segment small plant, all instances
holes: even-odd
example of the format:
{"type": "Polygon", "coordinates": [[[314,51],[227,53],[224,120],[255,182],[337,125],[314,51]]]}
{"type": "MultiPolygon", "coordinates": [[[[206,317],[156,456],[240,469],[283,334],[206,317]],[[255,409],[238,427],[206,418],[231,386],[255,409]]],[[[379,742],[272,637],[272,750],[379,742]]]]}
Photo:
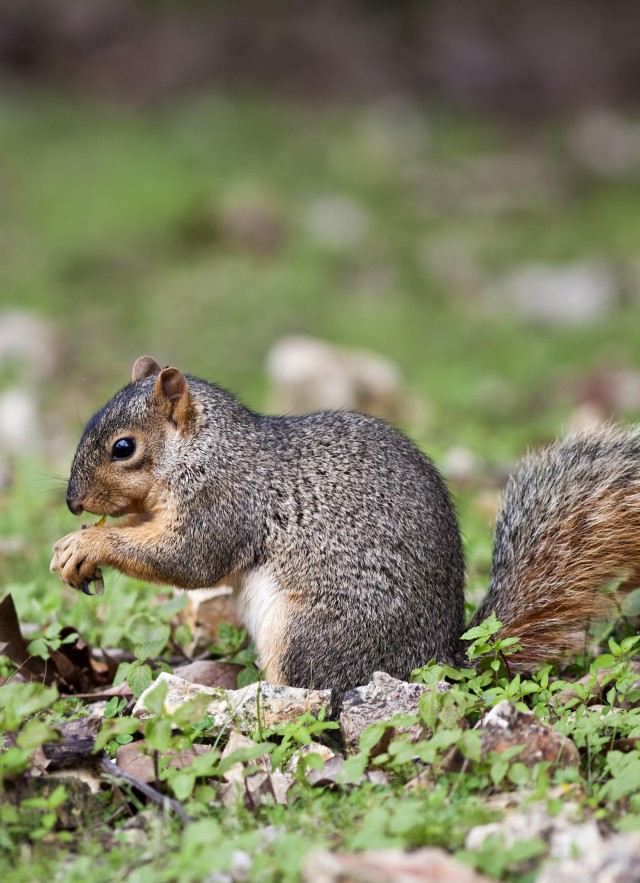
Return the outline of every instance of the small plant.
{"type": "Polygon", "coordinates": [[[251,643],[247,644],[247,633],[245,629],[239,629],[227,623],[221,623],[218,627],[218,642],[213,644],[209,648],[210,653],[219,657],[223,661],[244,666],[238,674],[238,687],[241,688],[255,682],[259,681],[260,675],[256,665],[256,656],[255,649],[251,643]]]}
{"type": "Polygon", "coordinates": [[[480,660],[479,668],[484,669],[490,668],[497,677],[508,668],[507,656],[517,653],[521,648],[519,643],[520,639],[516,637],[504,638],[493,638],[502,629],[502,624],[493,613],[481,623],[469,629],[461,636],[462,640],[471,642],[466,652],[471,661],[480,660]]]}
{"type": "Polygon", "coordinates": [[[74,631],[62,636],[63,627],[57,622],[53,622],[47,626],[43,633],[28,644],[28,652],[32,655],[40,658],[46,661],[50,658],[51,652],[59,650],[61,646],[74,643],[78,637],[77,633],[74,631]]]}

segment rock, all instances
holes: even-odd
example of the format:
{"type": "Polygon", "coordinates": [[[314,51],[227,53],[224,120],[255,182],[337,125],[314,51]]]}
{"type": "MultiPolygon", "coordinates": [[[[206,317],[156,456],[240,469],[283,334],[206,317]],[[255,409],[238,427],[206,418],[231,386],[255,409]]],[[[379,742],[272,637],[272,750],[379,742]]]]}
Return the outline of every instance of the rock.
{"type": "Polygon", "coordinates": [[[18,364],[20,382],[29,385],[34,381],[38,381],[51,376],[55,372],[58,362],[60,344],[52,327],[37,317],[25,311],[10,310],[0,312],[0,370],[14,364],[18,364]]]}
{"type": "Polygon", "coordinates": [[[569,856],[559,861],[550,861],[545,863],[535,883],[636,883],[640,878],[640,833],[636,832],[628,834],[621,834],[604,840],[600,839],[584,843],[580,857],[569,856]]]}
{"type": "Polygon", "coordinates": [[[384,850],[353,854],[338,854],[326,851],[312,851],[305,860],[302,871],[302,883],[444,883],[487,883],[488,879],[453,858],[440,848],[422,848],[410,853],[397,849],[384,850]]]}
{"type": "Polygon", "coordinates": [[[6,785],[6,797],[13,797],[17,805],[20,805],[23,818],[31,811],[25,808],[26,801],[33,798],[48,799],[61,785],[67,793],[64,802],[55,807],[56,828],[82,831],[86,832],[87,820],[99,817],[104,810],[103,780],[98,760],[91,763],[84,763],[80,766],[57,771],[52,774],[21,776],[17,782],[6,785]]]}
{"type": "Polygon", "coordinates": [[[253,859],[247,852],[240,850],[234,850],[232,854],[230,872],[233,883],[242,883],[251,879],[250,875],[253,865],[253,859]]]}
{"type": "MultiPolygon", "coordinates": [[[[286,772],[293,775],[297,773],[301,758],[311,755],[317,755],[324,761],[320,768],[309,766],[305,769],[304,776],[308,784],[313,787],[336,787],[341,784],[339,780],[345,760],[343,756],[336,753],[327,746],[316,743],[302,746],[294,753],[286,767],[286,772]]],[[[388,780],[385,773],[380,770],[362,772],[362,781],[368,781],[379,784],[381,775],[386,783],[388,780]]]]}
{"type": "Polygon", "coordinates": [[[572,265],[562,266],[529,265],[521,269],[504,279],[498,287],[498,292],[506,303],[515,309],[518,314],[524,318],[559,325],[580,325],[597,321],[618,305],[620,298],[617,280],[608,265],[595,261],[572,265]]]}
{"type": "Polygon", "coordinates": [[[565,795],[561,811],[553,815],[549,814],[546,801],[537,801],[507,812],[504,818],[500,821],[475,827],[468,832],[464,846],[469,850],[480,850],[488,837],[499,835],[503,838],[504,849],[509,849],[520,841],[538,838],[549,844],[549,855],[557,857],[566,857],[587,851],[594,845],[600,844],[602,839],[597,823],[592,819],[582,821],[583,812],[578,803],[572,800],[567,800],[565,795]]]}
{"type": "Polygon", "coordinates": [[[467,447],[461,445],[450,448],[446,453],[440,464],[442,473],[450,481],[460,484],[467,483],[477,477],[482,472],[482,464],[478,457],[467,447]]]}
{"type": "Polygon", "coordinates": [[[587,402],[574,409],[569,416],[567,423],[568,431],[573,432],[582,432],[589,431],[601,426],[610,420],[610,415],[601,407],[594,403],[587,402]]]}
{"type": "MultiPolygon", "coordinates": [[[[153,756],[144,752],[146,744],[144,740],[126,744],[119,747],[116,754],[116,765],[146,783],[153,783],[156,778],[156,771],[153,756]]],[[[210,746],[195,743],[181,752],[173,750],[160,752],[160,758],[169,758],[169,766],[173,768],[181,768],[189,766],[197,756],[211,752],[210,746]]]]}
{"type": "Polygon", "coordinates": [[[53,375],[58,364],[59,341],[51,326],[27,312],[12,310],[0,312],[0,376],[12,377],[11,385],[5,385],[0,392],[0,452],[19,455],[40,451],[51,446],[51,438],[42,425],[40,393],[42,382],[53,375]]]}
{"type": "MultiPolygon", "coordinates": [[[[327,787],[332,788],[337,786],[339,782],[339,778],[343,768],[345,760],[342,756],[335,756],[325,762],[321,769],[316,769],[312,768],[308,769],[305,775],[305,779],[311,787],[327,787]]],[[[366,772],[363,775],[363,780],[370,780],[366,772]]],[[[383,772],[379,770],[374,772],[383,772]]]]}
{"type": "Polygon", "coordinates": [[[486,245],[484,241],[484,233],[475,229],[472,231],[447,227],[444,231],[438,232],[431,231],[417,246],[417,257],[428,279],[435,275],[445,286],[447,290],[456,294],[458,299],[463,301],[466,309],[471,310],[485,307],[481,299],[478,303],[478,296],[486,288],[487,274],[482,264],[482,252],[486,245]]]}
{"type": "Polygon", "coordinates": [[[332,194],[318,198],[309,205],[302,220],[302,224],[307,233],[321,245],[333,251],[349,251],[361,245],[366,239],[372,227],[370,213],[354,198],[345,194],[332,194]]]}
{"type": "Polygon", "coordinates": [[[277,251],[285,240],[285,232],[282,214],[275,202],[265,194],[254,192],[245,192],[228,195],[219,207],[213,222],[214,228],[226,242],[235,248],[257,254],[267,254],[277,251]]]}
{"type": "MultiPolygon", "coordinates": [[[[579,752],[573,742],[552,727],[542,722],[531,712],[522,712],[504,699],[488,712],[484,716],[475,728],[481,732],[482,756],[486,757],[493,752],[501,752],[516,746],[521,746],[521,750],[512,760],[530,767],[542,761],[548,761],[553,769],[579,765],[580,759],[579,752]]],[[[446,755],[441,764],[442,770],[460,769],[466,761],[456,746],[446,755]]]]}
{"type": "MultiPolygon", "coordinates": [[[[361,734],[370,725],[388,721],[395,714],[417,714],[418,703],[422,694],[428,689],[425,685],[413,684],[393,678],[384,672],[374,672],[370,684],[348,691],[345,695],[340,718],[340,724],[345,742],[349,748],[357,748],[361,734]]],[[[408,733],[411,741],[418,741],[425,736],[423,724],[417,723],[410,727],[388,728],[393,731],[408,733]]],[[[442,693],[449,688],[444,682],[438,687],[442,693]]]]}
{"type": "Polygon", "coordinates": [[[312,742],[297,749],[291,757],[286,767],[286,772],[291,773],[295,773],[302,758],[312,755],[316,755],[320,757],[325,764],[330,761],[336,758],[336,753],[328,746],[312,742]]]}
{"type": "Polygon", "coordinates": [[[34,394],[26,389],[18,387],[10,387],[0,394],[0,450],[16,454],[37,449],[41,441],[41,429],[36,400],[34,394]]]}
{"type": "Polygon", "coordinates": [[[234,724],[243,734],[257,729],[258,725],[267,728],[292,720],[307,712],[315,715],[330,705],[330,690],[321,691],[260,683],[253,683],[239,690],[224,690],[217,688],[194,685],[174,675],[162,672],[150,687],[139,698],[133,710],[134,715],[140,717],[148,714],[144,699],[160,681],[166,683],[168,688],[164,709],[170,714],[189,700],[203,694],[212,696],[212,700],[205,712],[213,716],[217,727],[221,729],[234,724]]]}
{"type": "Polygon", "coordinates": [[[217,687],[227,690],[237,690],[238,673],[243,669],[241,665],[210,660],[198,660],[186,665],[180,666],[174,669],[174,675],[192,684],[210,687],[217,687]]]}
{"type": "Polygon", "coordinates": [[[575,123],[569,133],[569,144],[575,156],[590,172],[607,176],[619,176],[636,175],[640,170],[640,125],[630,121],[610,110],[601,110],[587,113],[575,123]]]}
{"type": "MultiPolygon", "coordinates": [[[[28,548],[28,545],[25,537],[18,535],[12,535],[14,536],[0,537],[0,556],[5,556],[19,554],[25,554],[28,548]]],[[[2,471],[0,466],[0,494],[4,490],[2,478],[2,471]]]]}
{"type": "MultiPolygon", "coordinates": [[[[231,766],[224,775],[224,784],[221,790],[221,797],[225,806],[230,807],[235,806],[242,797],[249,808],[253,809],[266,800],[286,805],[288,790],[294,780],[293,776],[272,769],[269,757],[265,755],[246,762],[239,761],[231,766]],[[258,771],[247,774],[248,770],[258,767],[258,771]]],[[[239,751],[256,747],[257,743],[234,730],[231,734],[221,757],[222,761],[239,751]]]]}
{"type": "MultiPolygon", "coordinates": [[[[635,707],[634,703],[629,701],[629,695],[640,688],[640,663],[636,660],[630,660],[623,684],[619,683],[621,672],[614,669],[606,668],[598,669],[594,674],[590,673],[575,681],[565,688],[556,692],[553,697],[552,704],[560,708],[572,699],[576,699],[590,706],[603,701],[603,696],[610,687],[613,681],[618,682],[618,700],[621,706],[625,708],[635,707]]],[[[612,710],[611,706],[602,706],[605,713],[612,710]]]]}
{"type": "Polygon", "coordinates": [[[640,412],[640,372],[629,369],[609,367],[600,367],[586,375],[581,375],[568,391],[585,406],[591,406],[598,410],[607,419],[621,412],[640,412]]]}
{"type": "Polygon", "coordinates": [[[190,656],[205,652],[209,646],[219,641],[219,626],[223,623],[231,625],[238,628],[242,627],[237,611],[232,589],[229,585],[214,588],[197,590],[189,593],[186,605],[178,615],[178,620],[187,624],[193,635],[193,640],[185,649],[190,656]]]}
{"type": "Polygon", "coordinates": [[[270,381],[269,408],[277,413],[304,414],[320,410],[349,409],[371,414],[391,421],[398,421],[408,416],[409,400],[402,388],[400,373],[396,365],[384,357],[367,351],[346,349],[309,337],[296,336],[282,339],[272,348],[267,358],[267,373],[270,381]]]}

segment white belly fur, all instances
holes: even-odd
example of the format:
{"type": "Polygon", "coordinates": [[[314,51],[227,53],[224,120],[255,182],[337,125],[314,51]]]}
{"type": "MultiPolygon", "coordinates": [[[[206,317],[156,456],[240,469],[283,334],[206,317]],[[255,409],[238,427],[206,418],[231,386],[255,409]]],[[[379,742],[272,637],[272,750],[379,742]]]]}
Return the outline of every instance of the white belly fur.
{"type": "Polygon", "coordinates": [[[280,671],[279,666],[286,630],[286,596],[269,569],[266,565],[238,576],[234,580],[234,589],[239,616],[256,646],[259,664],[267,681],[273,683],[280,682],[280,671]]]}

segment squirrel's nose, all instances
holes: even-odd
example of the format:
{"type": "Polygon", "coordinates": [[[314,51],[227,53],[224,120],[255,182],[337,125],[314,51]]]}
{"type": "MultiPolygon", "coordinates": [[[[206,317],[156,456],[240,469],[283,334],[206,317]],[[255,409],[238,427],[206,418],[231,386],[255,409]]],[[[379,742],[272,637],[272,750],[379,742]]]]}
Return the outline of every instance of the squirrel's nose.
{"type": "Polygon", "coordinates": [[[71,497],[67,496],[67,505],[72,514],[76,515],[80,515],[83,511],[83,507],[81,503],[71,497]]]}

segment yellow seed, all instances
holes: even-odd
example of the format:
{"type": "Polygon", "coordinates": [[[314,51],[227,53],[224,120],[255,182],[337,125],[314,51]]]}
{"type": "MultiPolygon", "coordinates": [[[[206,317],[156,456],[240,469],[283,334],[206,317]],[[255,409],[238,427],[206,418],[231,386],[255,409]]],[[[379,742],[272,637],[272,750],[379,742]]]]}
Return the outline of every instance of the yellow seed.
{"type": "Polygon", "coordinates": [[[103,515],[95,524],[96,527],[103,527],[106,521],[106,515],[103,515]]]}

